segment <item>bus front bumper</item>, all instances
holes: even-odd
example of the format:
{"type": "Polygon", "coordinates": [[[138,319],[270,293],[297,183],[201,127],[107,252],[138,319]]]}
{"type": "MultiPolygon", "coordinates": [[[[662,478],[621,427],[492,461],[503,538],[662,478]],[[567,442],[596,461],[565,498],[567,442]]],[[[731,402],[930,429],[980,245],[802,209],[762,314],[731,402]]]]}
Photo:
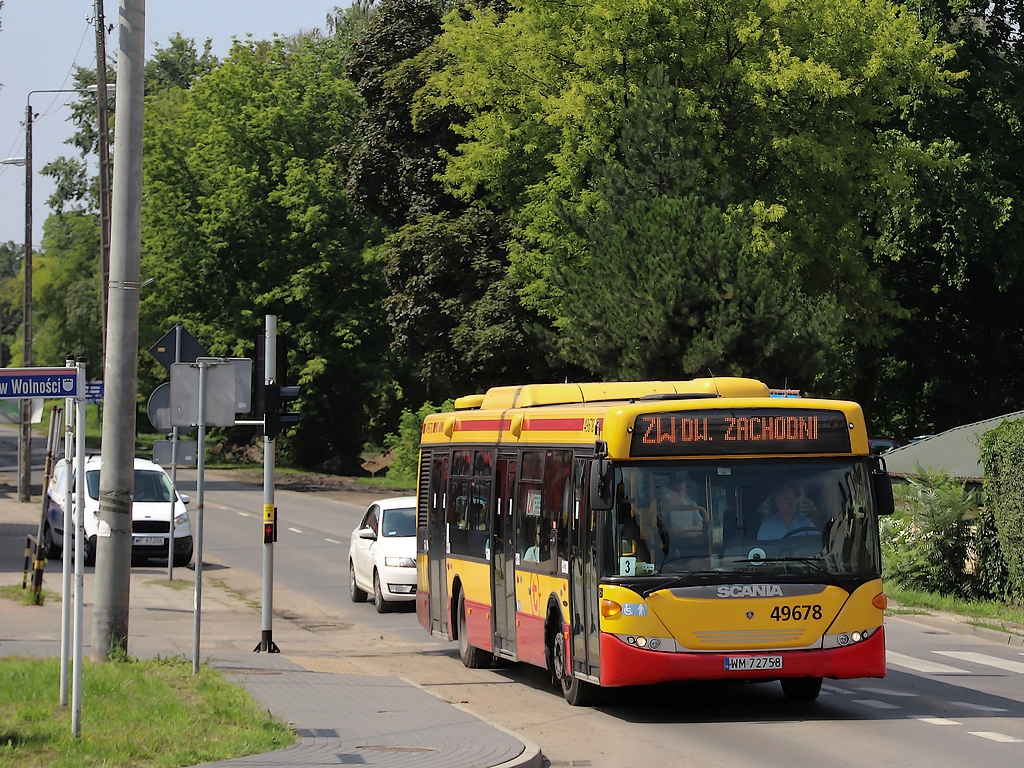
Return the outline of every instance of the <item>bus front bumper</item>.
{"type": "Polygon", "coordinates": [[[868,639],[855,645],[832,649],[767,651],[763,650],[717,652],[660,652],[637,648],[610,634],[602,633],[600,639],[600,680],[603,687],[615,687],[653,684],[670,681],[735,679],[744,680],[814,677],[839,679],[881,677],[886,674],[884,628],[880,628],[868,639]],[[726,659],[750,656],[782,656],[782,669],[731,671],[726,670],[726,659]]]}

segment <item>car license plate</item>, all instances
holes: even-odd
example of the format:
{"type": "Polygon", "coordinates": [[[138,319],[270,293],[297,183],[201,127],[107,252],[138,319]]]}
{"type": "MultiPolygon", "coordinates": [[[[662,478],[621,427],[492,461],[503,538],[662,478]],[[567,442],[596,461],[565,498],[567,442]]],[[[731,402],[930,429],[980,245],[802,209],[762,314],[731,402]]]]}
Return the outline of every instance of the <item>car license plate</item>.
{"type": "Polygon", "coordinates": [[[726,657],[724,663],[726,671],[780,670],[783,666],[783,657],[780,655],[772,656],[758,656],[726,657]]]}
{"type": "Polygon", "coordinates": [[[146,536],[132,536],[132,546],[166,546],[167,541],[164,537],[146,536]]]}

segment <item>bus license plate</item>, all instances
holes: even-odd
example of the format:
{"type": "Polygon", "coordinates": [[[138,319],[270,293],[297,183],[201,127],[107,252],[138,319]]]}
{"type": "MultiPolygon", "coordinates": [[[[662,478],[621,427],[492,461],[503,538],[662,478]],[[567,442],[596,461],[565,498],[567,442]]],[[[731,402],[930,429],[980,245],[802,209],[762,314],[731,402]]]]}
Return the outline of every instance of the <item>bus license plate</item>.
{"type": "Polygon", "coordinates": [[[726,657],[724,661],[726,671],[744,671],[767,670],[777,670],[782,669],[783,663],[783,657],[780,655],[772,656],[758,656],[726,657]]]}
{"type": "Polygon", "coordinates": [[[166,546],[166,539],[161,537],[145,536],[132,536],[132,542],[133,546],[166,546]]]}

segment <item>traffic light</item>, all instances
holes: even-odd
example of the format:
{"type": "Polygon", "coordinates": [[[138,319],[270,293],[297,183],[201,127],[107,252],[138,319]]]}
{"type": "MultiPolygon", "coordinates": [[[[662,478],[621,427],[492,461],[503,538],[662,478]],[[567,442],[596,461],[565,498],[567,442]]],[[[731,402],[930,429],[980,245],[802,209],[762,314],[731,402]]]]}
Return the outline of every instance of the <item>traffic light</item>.
{"type": "Polygon", "coordinates": [[[286,386],[287,362],[287,341],[282,337],[277,337],[277,360],[276,383],[271,385],[266,384],[265,363],[265,353],[261,338],[257,339],[255,360],[253,368],[254,386],[253,409],[255,418],[264,420],[264,435],[274,440],[282,430],[297,425],[299,418],[299,412],[281,412],[281,407],[300,396],[300,386],[286,386]]]}

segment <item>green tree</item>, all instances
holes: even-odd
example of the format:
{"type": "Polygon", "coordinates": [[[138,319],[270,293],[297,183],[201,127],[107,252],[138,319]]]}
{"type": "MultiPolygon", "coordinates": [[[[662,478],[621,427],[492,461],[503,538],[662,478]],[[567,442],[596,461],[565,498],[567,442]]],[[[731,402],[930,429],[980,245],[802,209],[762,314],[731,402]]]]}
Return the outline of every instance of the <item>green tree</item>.
{"type": "MultiPolygon", "coordinates": [[[[874,259],[889,256],[876,242],[880,218],[889,204],[911,184],[908,169],[925,157],[898,126],[924,94],[948,94],[955,77],[942,66],[954,50],[921,33],[916,19],[885,0],[821,0],[796,6],[731,0],[711,6],[695,0],[658,0],[644,5],[618,0],[580,4],[525,0],[505,18],[485,9],[449,14],[438,47],[448,66],[432,76],[420,96],[426,106],[463,109],[468,118],[456,126],[461,142],[443,176],[453,193],[513,211],[515,228],[511,259],[525,301],[566,324],[580,305],[565,302],[555,274],[559,264],[582,272],[590,267],[591,245],[570,222],[602,214],[603,192],[597,182],[630,132],[643,130],[642,115],[629,111],[654,66],[661,65],[683,111],[693,154],[721,210],[769,211],[802,290],[813,301],[836,302],[844,316],[844,334],[864,345],[881,343],[894,308],[880,285],[874,259]]],[[[633,300],[633,286],[609,284],[623,305],[633,300]]]]}
{"type": "Polygon", "coordinates": [[[145,91],[147,95],[171,88],[190,89],[201,76],[210,74],[218,65],[218,59],[211,54],[212,42],[209,38],[204,41],[202,54],[197,51],[194,38],[186,38],[179,32],[168,38],[168,47],[157,49],[145,65],[145,91]]]}
{"type": "Polygon", "coordinates": [[[898,250],[911,255],[888,264],[883,284],[906,310],[895,326],[897,333],[875,365],[862,367],[861,400],[874,404],[879,424],[896,436],[941,430],[1024,407],[1019,373],[1024,367],[1024,309],[1017,297],[1024,288],[1024,129],[1024,38],[1021,33],[1022,5],[1016,2],[969,0],[919,0],[916,10],[942,41],[957,47],[950,67],[969,72],[952,98],[925,96],[906,125],[907,134],[928,152],[929,162],[915,166],[906,196],[890,209],[881,237],[898,242],[898,250]]]}
{"type": "Polygon", "coordinates": [[[145,133],[144,274],[157,278],[153,289],[143,296],[143,347],[148,346],[176,320],[183,321],[213,354],[249,355],[266,313],[277,314],[279,334],[290,339],[289,368],[303,390],[301,424],[288,444],[292,459],[308,467],[338,455],[345,470],[354,469],[371,414],[390,384],[381,364],[388,350],[380,314],[381,282],[376,266],[363,258],[363,250],[378,240],[374,221],[354,215],[345,192],[345,148],[351,141],[361,104],[342,67],[347,50],[332,38],[313,37],[269,42],[236,43],[227,59],[187,90],[172,87],[148,97],[145,133]]]}
{"type": "Polygon", "coordinates": [[[22,282],[20,277],[21,263],[24,257],[24,247],[11,241],[0,243],[0,367],[7,366],[11,360],[11,348],[22,321],[22,282]]]}
{"type": "Polygon", "coordinates": [[[588,250],[585,269],[564,261],[553,266],[554,285],[562,295],[559,327],[565,355],[610,378],[674,378],[685,375],[754,375],[772,381],[808,388],[826,368],[826,352],[835,346],[842,317],[833,299],[812,297],[803,291],[794,258],[776,224],[778,213],[758,205],[728,204],[728,182],[720,178],[712,181],[693,151],[697,143],[687,116],[690,106],[659,65],[651,69],[650,82],[638,90],[625,111],[616,158],[597,166],[592,187],[597,194],[591,212],[584,216],[567,209],[562,212],[588,250]]]}
{"type": "Polygon", "coordinates": [[[412,486],[416,483],[419,467],[419,451],[421,439],[421,430],[423,422],[429,414],[454,411],[454,402],[448,399],[438,407],[427,401],[415,412],[409,409],[403,409],[399,422],[398,432],[386,434],[384,446],[393,453],[393,459],[387,470],[386,478],[390,481],[400,484],[412,486]]]}

